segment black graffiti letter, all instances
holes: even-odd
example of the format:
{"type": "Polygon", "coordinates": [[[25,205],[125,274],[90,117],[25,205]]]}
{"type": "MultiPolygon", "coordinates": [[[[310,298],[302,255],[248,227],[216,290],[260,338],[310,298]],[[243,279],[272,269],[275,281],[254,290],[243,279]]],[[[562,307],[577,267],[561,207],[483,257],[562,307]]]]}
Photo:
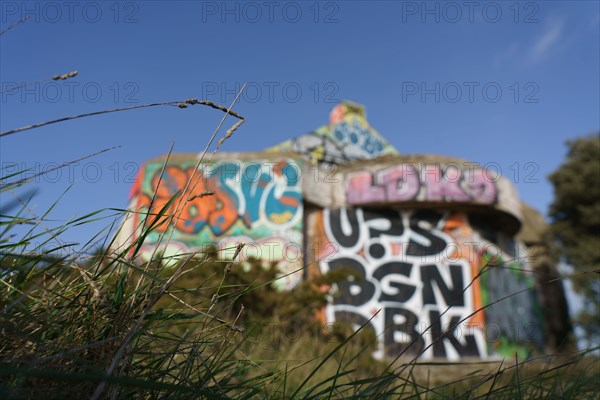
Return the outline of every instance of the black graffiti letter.
{"type": "Polygon", "coordinates": [[[480,357],[480,353],[477,347],[474,336],[465,334],[463,337],[466,344],[464,345],[459,341],[455,335],[455,331],[461,319],[457,316],[452,317],[448,329],[444,332],[441,325],[440,314],[438,311],[431,310],[430,313],[431,328],[433,344],[433,352],[435,357],[447,358],[444,342],[447,339],[456,350],[460,357],[480,357]]]}
{"type": "Polygon", "coordinates": [[[376,211],[365,209],[363,209],[363,215],[365,222],[369,227],[369,235],[371,239],[383,235],[398,237],[402,235],[404,230],[404,227],[402,223],[402,218],[397,211],[391,210],[380,210],[376,211]],[[381,223],[388,226],[385,228],[379,229],[376,225],[381,225],[381,223]]]}
{"type": "Polygon", "coordinates": [[[407,247],[406,254],[410,256],[429,256],[441,253],[445,249],[447,245],[444,239],[435,234],[435,229],[430,230],[421,228],[418,224],[422,221],[426,221],[435,227],[443,215],[430,211],[418,211],[413,214],[410,219],[410,229],[428,240],[430,244],[425,246],[411,239],[407,247]]]}
{"type": "Polygon", "coordinates": [[[395,357],[400,354],[417,355],[424,349],[424,341],[420,334],[416,331],[418,320],[417,316],[410,311],[402,308],[392,307],[385,308],[385,321],[384,344],[386,356],[395,357]],[[406,341],[401,342],[395,341],[395,332],[401,332],[407,335],[406,341]],[[403,317],[404,322],[397,324],[394,320],[396,316],[403,317]]]}
{"type": "Polygon", "coordinates": [[[339,295],[334,298],[334,304],[348,304],[356,306],[362,305],[371,299],[375,291],[375,285],[366,279],[365,270],[360,262],[351,258],[339,258],[329,262],[328,266],[331,271],[347,269],[346,270],[354,275],[338,283],[339,295]],[[351,289],[358,288],[358,293],[353,294],[351,289]]]}
{"type": "Polygon", "coordinates": [[[329,223],[333,237],[340,246],[350,248],[357,244],[360,236],[360,228],[355,209],[347,209],[344,208],[340,209],[335,209],[329,210],[329,223]],[[342,226],[342,212],[346,215],[348,223],[350,227],[350,232],[345,232],[342,226]]]}
{"type": "Polygon", "coordinates": [[[450,273],[452,282],[452,286],[450,289],[442,277],[438,268],[445,268],[445,266],[439,266],[432,264],[421,266],[421,278],[423,285],[422,295],[423,297],[423,304],[437,304],[434,293],[432,281],[434,281],[439,289],[447,306],[464,306],[463,279],[462,267],[459,265],[449,265],[450,273]]]}
{"type": "MultiPolygon", "coordinates": [[[[393,280],[389,282],[389,286],[396,288],[395,293],[384,293],[382,287],[382,293],[378,300],[381,301],[406,302],[413,296],[416,290],[416,286],[398,282],[394,282],[393,280]]],[[[390,262],[379,266],[374,272],[372,276],[381,282],[383,278],[391,274],[399,274],[408,277],[410,276],[412,265],[407,263],[399,262],[390,262]]]]}

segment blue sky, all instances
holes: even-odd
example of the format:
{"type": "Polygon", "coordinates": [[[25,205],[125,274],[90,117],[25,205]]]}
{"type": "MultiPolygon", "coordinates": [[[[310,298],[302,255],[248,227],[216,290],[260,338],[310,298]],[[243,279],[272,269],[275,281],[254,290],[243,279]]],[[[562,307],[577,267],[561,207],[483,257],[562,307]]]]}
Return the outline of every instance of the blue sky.
{"type": "MultiPolygon", "coordinates": [[[[402,153],[436,153],[459,157],[497,167],[516,185],[523,200],[545,213],[552,200],[552,188],[545,177],[563,162],[566,152],[564,141],[600,130],[600,5],[596,1],[474,2],[401,2],[381,1],[231,2],[211,1],[37,2],[5,1],[1,3],[0,24],[2,30],[25,15],[30,19],[0,36],[1,130],[85,112],[194,97],[229,105],[237,88],[248,81],[248,89],[235,109],[247,118],[246,124],[223,146],[222,151],[257,151],[325,124],[336,101],[346,99],[366,105],[370,123],[402,153]],[[78,69],[79,76],[59,84],[47,78],[78,69]],[[9,90],[27,81],[27,89],[9,90]]],[[[164,107],[119,113],[67,122],[0,138],[2,166],[17,162],[35,172],[115,145],[119,148],[39,180],[39,190],[30,207],[40,215],[73,183],[72,187],[49,216],[50,226],[104,207],[125,207],[134,173],[142,162],[166,152],[173,141],[177,152],[201,151],[223,114],[211,109],[164,107]]],[[[98,228],[89,226],[68,232],[63,239],[80,243],[98,228]]],[[[15,200],[11,192],[1,195],[3,204],[15,200]]]]}

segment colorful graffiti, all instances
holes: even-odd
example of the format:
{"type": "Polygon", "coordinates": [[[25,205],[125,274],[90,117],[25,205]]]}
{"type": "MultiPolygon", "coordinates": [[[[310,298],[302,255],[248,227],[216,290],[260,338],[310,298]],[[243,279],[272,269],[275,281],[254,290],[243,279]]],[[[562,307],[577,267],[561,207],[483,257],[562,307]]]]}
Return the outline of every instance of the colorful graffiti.
{"type": "Polygon", "coordinates": [[[344,154],[351,159],[366,159],[375,157],[382,154],[385,147],[385,143],[383,139],[373,134],[370,129],[362,124],[359,118],[355,118],[352,122],[344,120],[334,125],[332,129],[332,133],[344,150],[344,154]]]}
{"type": "Polygon", "coordinates": [[[307,156],[313,163],[322,162],[333,162],[337,163],[350,161],[340,147],[329,136],[315,132],[311,132],[287,141],[275,147],[276,151],[289,151],[307,156]]]}
{"type": "Polygon", "coordinates": [[[215,239],[224,235],[257,234],[276,229],[284,230],[300,224],[302,215],[302,203],[299,166],[286,161],[221,162],[213,164],[204,164],[196,169],[194,159],[186,163],[168,166],[162,171],[163,165],[159,163],[147,165],[139,199],[138,208],[149,209],[152,205],[151,214],[158,214],[161,210],[165,211],[159,221],[151,217],[146,220],[147,226],[156,225],[156,231],[161,232],[166,229],[169,216],[174,215],[175,238],[183,237],[199,241],[215,239]]]}
{"type": "Polygon", "coordinates": [[[322,249],[320,265],[321,272],[344,269],[350,273],[349,278],[337,284],[332,295],[332,301],[325,311],[327,321],[342,321],[356,325],[368,324],[381,339],[380,356],[394,357],[400,354],[415,356],[455,359],[465,357],[485,357],[503,344],[523,341],[524,337],[510,337],[510,332],[504,331],[506,325],[498,324],[500,319],[515,311],[500,301],[490,315],[483,311],[475,312],[483,307],[484,302],[502,294],[495,293],[483,300],[480,279],[475,279],[487,254],[501,253],[497,246],[480,238],[469,225],[467,217],[461,213],[441,213],[429,210],[407,211],[342,208],[323,210],[319,219],[322,235],[317,234],[328,244],[322,249]],[[336,250],[330,250],[332,242],[336,250]]]}
{"type": "MultiPolygon", "coordinates": [[[[143,169],[140,184],[132,195],[137,199],[136,208],[140,212],[136,226],[141,222],[153,229],[144,243],[149,252],[169,226],[173,228],[168,251],[181,254],[219,244],[225,241],[235,247],[235,243],[246,243],[249,249],[258,241],[270,241],[283,245],[289,242],[302,246],[302,219],[303,211],[301,189],[301,163],[291,160],[222,161],[202,164],[196,169],[197,160],[191,159],[168,165],[163,169],[163,162],[148,163],[143,169]]],[[[269,262],[279,263],[282,259],[276,255],[263,253],[263,258],[269,262]]],[[[295,266],[288,263],[280,263],[287,271],[295,266]]],[[[296,263],[301,265],[301,259],[296,263]]]]}
{"type": "Polygon", "coordinates": [[[361,171],[349,173],[346,178],[346,191],[348,204],[355,205],[382,202],[399,202],[416,201],[439,202],[447,201],[458,202],[471,202],[483,204],[494,204],[497,199],[497,190],[494,177],[489,175],[486,170],[479,168],[472,168],[462,169],[455,165],[427,164],[423,165],[407,163],[403,163],[374,172],[366,171],[361,171]]]}
{"type": "Polygon", "coordinates": [[[345,102],[338,105],[330,112],[330,124],[323,126],[315,131],[287,141],[268,149],[268,151],[290,151],[307,156],[313,163],[322,162],[340,164],[344,164],[354,160],[369,159],[389,154],[398,154],[396,150],[376,131],[367,123],[364,107],[353,103],[345,102]]]}

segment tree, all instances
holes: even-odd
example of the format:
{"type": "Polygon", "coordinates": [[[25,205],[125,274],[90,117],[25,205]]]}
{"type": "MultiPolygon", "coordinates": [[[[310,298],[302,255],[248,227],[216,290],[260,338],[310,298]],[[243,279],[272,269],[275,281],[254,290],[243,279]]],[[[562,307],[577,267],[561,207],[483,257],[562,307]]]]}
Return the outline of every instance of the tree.
{"type": "Polygon", "coordinates": [[[554,201],[550,207],[551,231],[558,253],[574,270],[572,281],[574,290],[582,296],[585,300],[583,311],[575,317],[575,323],[581,326],[585,332],[588,343],[597,343],[600,336],[600,144],[600,133],[566,142],[569,149],[566,161],[548,177],[554,186],[554,201]]]}

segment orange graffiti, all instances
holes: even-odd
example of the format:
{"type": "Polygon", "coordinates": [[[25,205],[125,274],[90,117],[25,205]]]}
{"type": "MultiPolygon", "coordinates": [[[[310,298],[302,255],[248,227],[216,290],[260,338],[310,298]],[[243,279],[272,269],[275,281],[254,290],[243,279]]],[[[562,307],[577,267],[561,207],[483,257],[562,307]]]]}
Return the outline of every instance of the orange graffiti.
{"type": "Polygon", "coordinates": [[[140,206],[149,208],[150,215],[154,215],[154,218],[148,218],[146,222],[147,226],[156,225],[156,231],[163,232],[167,229],[169,218],[173,216],[175,229],[187,234],[193,234],[199,232],[207,223],[215,234],[219,235],[225,232],[234,224],[238,217],[237,202],[231,195],[221,188],[218,181],[214,179],[207,179],[202,176],[201,172],[192,167],[185,170],[175,166],[170,166],[165,169],[161,179],[159,172],[155,174],[152,180],[152,187],[156,189],[156,195],[153,202],[151,196],[147,194],[142,195],[140,206]],[[158,213],[173,199],[167,210],[159,218],[158,213]],[[189,185],[185,194],[183,192],[189,180],[189,185]]]}
{"type": "MultiPolygon", "coordinates": [[[[471,266],[471,275],[474,280],[472,284],[472,289],[474,306],[474,310],[478,310],[483,307],[483,303],[481,293],[481,286],[479,277],[475,279],[479,273],[480,267],[480,258],[477,252],[465,246],[463,238],[467,238],[472,236],[472,230],[464,214],[458,213],[453,213],[446,219],[443,231],[453,237],[456,241],[457,248],[454,252],[451,257],[456,258],[462,258],[467,259],[471,266]]],[[[483,328],[485,321],[484,311],[478,312],[469,319],[468,324],[475,326],[479,326],[483,328]]]]}

